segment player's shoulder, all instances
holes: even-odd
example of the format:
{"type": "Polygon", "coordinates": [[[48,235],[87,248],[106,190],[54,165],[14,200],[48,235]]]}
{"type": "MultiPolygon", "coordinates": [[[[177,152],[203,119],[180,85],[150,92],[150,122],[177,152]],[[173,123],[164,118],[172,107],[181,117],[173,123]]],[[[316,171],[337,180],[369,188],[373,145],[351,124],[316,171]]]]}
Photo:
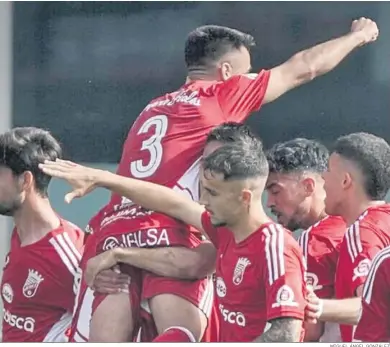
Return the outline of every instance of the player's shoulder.
{"type": "Polygon", "coordinates": [[[294,238],[290,230],[286,229],[282,225],[272,222],[263,224],[258,230],[258,234],[261,236],[263,242],[267,245],[269,244],[271,245],[277,243],[278,247],[289,248],[295,248],[299,249],[299,244],[294,238]]]}
{"type": "Polygon", "coordinates": [[[326,216],[326,217],[314,224],[310,227],[302,232],[301,236],[299,238],[299,243],[302,248],[306,244],[310,244],[317,241],[321,243],[330,243],[334,246],[341,243],[347,230],[346,224],[342,218],[338,216],[326,216]]]}
{"type": "Polygon", "coordinates": [[[387,273],[390,274],[390,246],[388,246],[378,252],[375,256],[372,262],[372,264],[370,270],[373,271],[377,271],[381,269],[387,273]]]}
{"type": "Polygon", "coordinates": [[[69,221],[61,219],[61,223],[60,227],[54,230],[50,234],[49,243],[56,249],[61,253],[60,249],[71,249],[73,253],[77,253],[78,256],[82,250],[84,243],[85,232],[79,227],[73,223],[69,221]]]}

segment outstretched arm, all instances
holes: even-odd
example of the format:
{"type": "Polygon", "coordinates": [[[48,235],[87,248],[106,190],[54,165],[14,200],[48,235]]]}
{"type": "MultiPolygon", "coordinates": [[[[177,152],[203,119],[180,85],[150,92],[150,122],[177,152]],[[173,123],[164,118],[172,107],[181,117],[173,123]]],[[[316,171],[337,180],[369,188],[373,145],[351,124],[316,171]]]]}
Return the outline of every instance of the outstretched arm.
{"type": "Polygon", "coordinates": [[[345,58],[354,50],[359,47],[367,44],[376,40],[379,34],[376,23],[367,18],[360,18],[359,20],[355,20],[352,24],[350,33],[300,52],[296,54],[287,61],[281,65],[271,69],[271,74],[264,100],[264,103],[271,102],[290,90],[308,82],[332,70],[345,58]]]}
{"type": "Polygon", "coordinates": [[[180,220],[195,227],[200,231],[204,231],[202,226],[201,217],[204,210],[203,206],[193,201],[189,198],[169,188],[152,183],[125,177],[106,171],[91,168],[76,164],[72,162],[61,160],[54,161],[56,162],[47,161],[39,166],[42,171],[51,176],[64,179],[73,187],[73,191],[67,194],[65,198],[68,203],[74,198],[83,196],[98,187],[103,187],[129,199],[135,203],[142,206],[147,209],[163,213],[180,220]]]}

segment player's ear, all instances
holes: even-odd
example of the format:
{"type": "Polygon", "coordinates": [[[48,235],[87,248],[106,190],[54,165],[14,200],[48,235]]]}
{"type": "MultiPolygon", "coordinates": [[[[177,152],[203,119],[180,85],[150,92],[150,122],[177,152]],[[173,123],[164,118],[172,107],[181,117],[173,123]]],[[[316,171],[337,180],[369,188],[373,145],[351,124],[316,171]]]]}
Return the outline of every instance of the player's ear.
{"type": "Polygon", "coordinates": [[[220,71],[221,75],[221,79],[224,81],[228,80],[231,76],[232,78],[233,73],[231,64],[228,63],[228,62],[224,62],[221,64],[220,71]]]}
{"type": "Polygon", "coordinates": [[[302,184],[303,184],[305,197],[307,197],[311,196],[314,192],[315,191],[316,183],[314,179],[310,177],[307,177],[303,179],[302,184]]]}
{"type": "Polygon", "coordinates": [[[20,177],[19,182],[23,191],[27,191],[32,189],[34,186],[34,178],[32,172],[29,171],[25,171],[20,177]]]}
{"type": "Polygon", "coordinates": [[[252,191],[248,189],[243,189],[245,190],[242,190],[241,198],[244,205],[248,208],[250,207],[252,201],[253,195],[252,191]]]}
{"type": "Polygon", "coordinates": [[[343,189],[347,189],[351,187],[353,182],[353,178],[351,174],[349,172],[345,172],[342,184],[343,188],[343,189]]]}

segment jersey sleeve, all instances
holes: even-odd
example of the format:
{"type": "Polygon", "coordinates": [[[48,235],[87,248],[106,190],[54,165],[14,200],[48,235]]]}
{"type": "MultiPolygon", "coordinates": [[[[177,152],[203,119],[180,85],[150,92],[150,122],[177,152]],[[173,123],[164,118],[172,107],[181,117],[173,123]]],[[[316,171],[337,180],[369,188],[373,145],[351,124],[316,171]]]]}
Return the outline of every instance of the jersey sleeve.
{"type": "Polygon", "coordinates": [[[259,110],[263,102],[268,85],[270,75],[270,71],[264,70],[257,74],[237,75],[218,85],[217,90],[217,95],[220,106],[227,121],[243,122],[252,112],[259,110]]]}
{"type": "Polygon", "coordinates": [[[75,297],[79,279],[78,276],[78,270],[84,248],[84,233],[80,230],[69,230],[68,230],[60,234],[55,235],[50,241],[59,259],[59,265],[57,269],[57,276],[60,282],[60,289],[61,293],[57,293],[57,302],[59,306],[69,312],[73,311],[75,297]]]}
{"type": "Polygon", "coordinates": [[[266,238],[265,243],[264,275],[265,274],[264,282],[266,287],[266,302],[267,312],[266,317],[267,321],[281,317],[290,317],[303,320],[306,303],[305,299],[306,289],[304,278],[304,267],[302,254],[296,241],[290,236],[286,232],[281,226],[267,228],[265,231],[266,238]]]}
{"type": "Polygon", "coordinates": [[[390,342],[390,318],[389,314],[390,300],[390,248],[387,248],[376,256],[371,267],[366,280],[363,291],[362,306],[362,314],[353,339],[365,342],[390,342]]]}
{"type": "Polygon", "coordinates": [[[206,232],[210,240],[214,245],[217,249],[219,245],[218,230],[212,225],[209,213],[206,211],[204,211],[201,217],[201,220],[204,231],[206,232]]]}
{"type": "Polygon", "coordinates": [[[361,285],[365,283],[370,268],[372,263],[372,260],[382,247],[380,245],[378,238],[373,232],[373,231],[361,224],[354,223],[349,229],[346,235],[347,249],[352,262],[352,286],[351,290],[355,293],[357,288],[361,285]]]}

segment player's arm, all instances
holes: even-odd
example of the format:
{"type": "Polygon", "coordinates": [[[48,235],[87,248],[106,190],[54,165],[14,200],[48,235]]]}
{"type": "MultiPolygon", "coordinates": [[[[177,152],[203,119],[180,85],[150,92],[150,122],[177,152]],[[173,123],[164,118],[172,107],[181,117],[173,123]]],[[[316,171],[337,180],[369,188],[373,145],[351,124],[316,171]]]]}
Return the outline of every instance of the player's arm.
{"type": "Polygon", "coordinates": [[[342,299],[339,300],[335,299],[322,299],[322,313],[320,313],[319,320],[327,322],[333,322],[341,324],[352,325],[356,325],[359,321],[362,306],[361,301],[361,297],[362,286],[358,288],[360,296],[352,298],[342,299]]]}
{"type": "Polygon", "coordinates": [[[272,69],[263,103],[271,102],[290,90],[308,82],[332,70],[355,49],[376,40],[379,33],[376,23],[367,18],[361,18],[352,23],[351,32],[348,34],[321,44],[300,52],[296,54],[283,64],[272,69]]]}
{"type": "Polygon", "coordinates": [[[201,219],[204,208],[200,204],[181,194],[176,192],[172,189],[156,184],[135,179],[128,178],[106,171],[90,168],[67,161],[59,160],[54,162],[48,161],[39,165],[42,171],[51,176],[64,179],[73,187],[73,191],[67,194],[65,198],[68,203],[74,198],[83,196],[98,187],[103,187],[129,199],[135,203],[142,206],[147,209],[163,213],[180,220],[195,227],[200,231],[204,232],[201,219]]]}
{"type": "Polygon", "coordinates": [[[273,320],[269,322],[270,328],[265,332],[257,339],[253,342],[297,342],[300,340],[300,336],[302,327],[302,320],[294,318],[286,317],[281,317],[273,320]]]}
{"type": "Polygon", "coordinates": [[[95,280],[98,274],[107,269],[110,269],[118,263],[122,263],[141,268],[154,273],[160,276],[184,279],[201,279],[214,272],[215,264],[216,251],[213,245],[209,242],[204,242],[195,248],[191,249],[180,247],[165,247],[152,249],[140,248],[116,248],[102,253],[89,260],[85,272],[85,278],[89,286],[94,286],[95,280]]]}

